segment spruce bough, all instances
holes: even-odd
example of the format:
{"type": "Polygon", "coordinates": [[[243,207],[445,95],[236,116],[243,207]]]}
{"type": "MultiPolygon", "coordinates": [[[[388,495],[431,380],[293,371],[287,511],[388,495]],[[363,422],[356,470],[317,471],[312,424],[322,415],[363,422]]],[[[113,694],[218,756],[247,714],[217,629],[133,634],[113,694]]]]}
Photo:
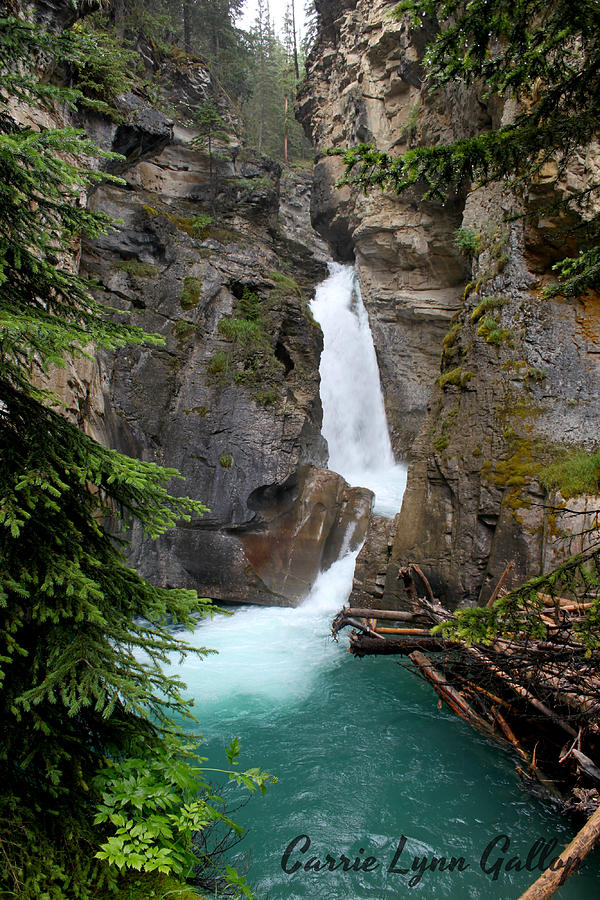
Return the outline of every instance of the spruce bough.
{"type": "MultiPolygon", "coordinates": [[[[87,100],[80,91],[41,83],[28,68],[28,62],[53,59],[66,66],[85,52],[86,36],[76,32],[53,35],[19,19],[0,20],[0,275],[0,654],[2,797],[0,801],[0,894],[30,898],[108,897],[118,890],[115,872],[122,867],[187,875],[194,866],[194,834],[218,818],[232,826],[198,770],[188,769],[194,748],[185,744],[174,723],[190,715],[179,678],[166,676],[161,667],[173,653],[192,650],[171,632],[173,622],[193,628],[198,618],[214,610],[192,590],[166,590],[149,584],[125,564],[124,531],[136,520],[150,537],[206,511],[201,501],[171,495],[166,487],[177,471],[130,458],[101,446],[60,414],[60,402],[43,385],[51,368],[99,347],[111,349],[130,343],[161,343],[98,304],[85,281],[70,266],[73,245],[83,234],[94,236],[114,227],[108,218],[82,207],[81,194],[105,176],[91,168],[91,158],[102,155],[83,133],[70,129],[25,128],[14,118],[10,97],[32,107],[61,101],[73,107],[87,100]]],[[[263,787],[271,777],[254,769],[229,776],[249,788],[263,787]]],[[[248,887],[232,870],[225,874],[235,891],[249,895],[248,887]]]]}

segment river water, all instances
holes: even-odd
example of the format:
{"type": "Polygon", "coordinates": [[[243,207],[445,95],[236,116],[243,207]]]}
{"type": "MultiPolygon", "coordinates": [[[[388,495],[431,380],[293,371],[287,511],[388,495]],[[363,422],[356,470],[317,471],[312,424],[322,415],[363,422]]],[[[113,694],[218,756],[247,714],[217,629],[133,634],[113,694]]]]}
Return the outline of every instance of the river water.
{"type": "MultiPolygon", "coordinates": [[[[354,659],[346,653],[347,639],[334,644],[329,635],[331,618],[350,595],[355,554],[349,554],[320,575],[307,600],[297,609],[246,607],[200,625],[194,635],[197,645],[215,648],[220,654],[200,661],[189,659],[176,669],[187,684],[211,765],[222,765],[225,745],[236,735],[242,743],[241,768],[258,765],[279,777],[264,797],[255,797],[234,817],[251,825],[243,842],[231,852],[230,862],[246,872],[258,900],[368,900],[408,897],[501,900],[515,898],[539,875],[544,849],[555,840],[560,849],[574,832],[550,804],[523,788],[511,755],[438,705],[435,693],[392,657],[354,659]],[[457,858],[453,868],[418,871],[435,857],[457,858]]],[[[368,319],[350,267],[333,266],[330,278],[319,288],[312,310],[323,329],[325,345],[321,368],[324,432],[330,447],[330,466],[352,482],[375,490],[377,512],[391,516],[398,512],[406,478],[405,468],[393,461],[368,319]]],[[[555,896],[572,900],[597,897],[600,866],[596,857],[555,896]]]]}

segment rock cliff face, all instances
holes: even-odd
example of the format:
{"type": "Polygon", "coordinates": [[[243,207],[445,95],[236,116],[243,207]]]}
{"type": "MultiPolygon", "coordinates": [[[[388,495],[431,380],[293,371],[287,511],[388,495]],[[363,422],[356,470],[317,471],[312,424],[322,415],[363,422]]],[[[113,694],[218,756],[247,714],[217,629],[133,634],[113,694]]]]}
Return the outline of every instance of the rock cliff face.
{"type": "MultiPolygon", "coordinates": [[[[321,155],[316,165],[312,205],[313,223],[342,261],[356,259],[363,296],[374,335],[394,450],[400,455],[407,456],[424,416],[433,379],[439,370],[439,348],[467,276],[465,261],[454,246],[453,233],[461,222],[464,197],[444,207],[422,202],[414,195],[401,197],[377,190],[366,196],[353,186],[335,187],[344,172],[340,159],[321,155]]],[[[373,141],[380,150],[402,153],[416,141],[431,142],[473,132],[488,114],[473,97],[428,96],[422,89],[421,55],[432,28],[425,27],[416,33],[390,17],[397,3],[386,0],[317,0],[322,29],[310,56],[307,82],[300,98],[298,115],[319,151],[373,141]]]]}
{"type": "MultiPolygon", "coordinates": [[[[365,198],[353,186],[335,187],[343,171],[337,157],[321,157],[316,166],[312,220],[340,258],[357,260],[362,290],[372,325],[396,452],[410,453],[408,488],[392,542],[377,521],[358,560],[353,601],[372,606],[399,604],[403,596],[396,577],[399,565],[419,562],[441,598],[451,603],[485,601],[508,562],[515,562],[507,587],[551,567],[560,556],[581,546],[575,537],[600,501],[592,496],[570,500],[568,506],[584,514],[575,518],[565,511],[563,497],[540,486],[540,470],[575,446],[590,449],[597,445],[600,411],[597,401],[600,375],[600,299],[590,295],[580,301],[542,300],[541,291],[562,248],[556,221],[534,216],[527,227],[505,224],[505,215],[517,205],[533,213],[554,190],[568,190],[569,180],[581,181],[596,159],[591,150],[562,185],[555,185],[552,172],[517,200],[494,189],[467,190],[444,208],[423,203],[416,194],[400,198],[375,190],[365,198]],[[453,234],[460,225],[474,244],[473,260],[459,256],[453,234]]],[[[301,98],[300,117],[321,150],[372,141],[380,150],[402,153],[416,142],[428,144],[474,133],[511,112],[487,105],[473,92],[423,92],[420,59],[434,25],[427,23],[416,33],[390,17],[396,3],[383,0],[317,0],[322,29],[310,59],[310,76],[301,98]]]]}
{"type": "MultiPolygon", "coordinates": [[[[585,511],[599,508],[600,498],[584,496],[565,502],[558,490],[547,492],[538,476],[552,463],[572,453],[574,448],[595,449],[600,431],[600,407],[597,400],[600,383],[600,298],[590,295],[580,300],[544,299],[541,292],[553,255],[540,266],[540,241],[547,249],[539,228],[529,228],[525,235],[519,222],[509,227],[501,221],[502,198],[482,191],[471,194],[464,214],[481,248],[473,261],[473,280],[466,286],[464,302],[443,343],[441,374],[431,396],[428,414],[414,446],[414,458],[392,554],[392,568],[411,558],[431,574],[436,592],[450,602],[486,602],[508,562],[516,563],[505,584],[509,588],[556,565],[562,558],[583,548],[588,538],[574,536],[589,527],[591,516],[585,511]]],[[[396,592],[390,579],[390,597],[396,592]]]]}
{"type": "MultiPolygon", "coordinates": [[[[211,512],[151,543],[134,533],[130,561],[145,576],[165,584],[190,586],[217,600],[262,603],[297,603],[347,531],[349,507],[366,522],[370,493],[348,488],[341,478],[316,468],[326,460],[326,446],[320,434],[321,415],[318,370],[323,338],[307,307],[314,285],[327,274],[315,239],[316,256],[302,244],[302,216],[294,217],[295,231],[286,233],[286,216],[278,226],[281,172],[277,163],[239,147],[231,105],[202,64],[189,64],[178,75],[173,103],[188,108],[205,103],[216,104],[231,133],[208,146],[191,143],[198,132],[159,113],[137,96],[120,98],[129,119],[109,136],[97,133],[126,159],[116,168],[125,184],[100,186],[89,203],[123,221],[119,229],[83,247],[82,269],[100,283],[108,304],[133,312],[133,321],[165,339],[164,348],[129,348],[100,360],[105,396],[105,441],[123,452],[175,466],[185,477],[179,489],[202,499],[211,512]]],[[[302,175],[289,194],[300,209],[308,196],[302,175]]]]}
{"type": "MultiPolygon", "coordinates": [[[[310,176],[287,172],[283,204],[279,165],[242,147],[234,106],[202,62],[170,59],[158,62],[148,50],[157,97],[151,102],[142,94],[128,93],[117,98],[118,122],[90,113],[72,116],[59,109],[30,122],[34,127],[73,124],[84,128],[100,147],[123,155],[108,166],[123,181],[100,184],[87,199],[88,205],[120,220],[114,231],[78,248],[71,263],[95,281],[103,301],[164,341],[162,346],[132,347],[88,361],[75,360],[51,376],[51,386],[64,398],[69,415],[99,440],[128,454],[177,468],[184,478],[171,489],[202,499],[210,510],[202,517],[174,529],[158,541],[147,541],[135,529],[131,537],[129,560],[144,576],[160,584],[190,587],[219,601],[294,604],[304,596],[321,568],[332,562],[344,541],[355,547],[364,535],[372,496],[368,490],[349,488],[342,478],[321,468],[328,451],[320,433],[319,362],[323,337],[307,306],[316,283],[326,276],[327,249],[310,227],[310,176]],[[193,112],[208,106],[218,111],[221,121],[209,141],[193,127],[193,112]]],[[[37,5],[38,17],[51,27],[62,27],[94,5],[86,0],[77,7],[62,0],[37,5]]]]}

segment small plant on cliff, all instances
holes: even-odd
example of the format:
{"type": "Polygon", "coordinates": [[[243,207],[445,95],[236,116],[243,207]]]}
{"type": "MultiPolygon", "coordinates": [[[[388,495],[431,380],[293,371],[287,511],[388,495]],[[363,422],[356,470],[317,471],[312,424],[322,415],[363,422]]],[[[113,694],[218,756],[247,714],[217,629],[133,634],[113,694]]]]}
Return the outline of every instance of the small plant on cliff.
{"type": "Polygon", "coordinates": [[[475,257],[481,248],[480,234],[474,229],[469,227],[461,227],[455,232],[454,239],[454,243],[464,256],[475,257]]]}
{"type": "Polygon", "coordinates": [[[565,499],[581,494],[599,495],[600,491],[600,451],[593,453],[588,453],[583,450],[575,450],[565,453],[560,459],[539,471],[539,479],[542,485],[550,490],[554,489],[559,490],[565,499]]]}
{"type": "Polygon", "coordinates": [[[183,287],[180,297],[180,306],[185,310],[189,310],[195,308],[201,299],[203,286],[202,280],[193,276],[185,276],[183,287]]]}
{"type": "Polygon", "coordinates": [[[236,302],[232,315],[221,318],[218,324],[218,332],[234,345],[231,354],[218,353],[213,356],[208,370],[210,375],[217,375],[222,384],[229,376],[237,384],[247,384],[254,389],[253,397],[259,405],[269,405],[276,402],[280,397],[279,387],[285,375],[285,366],[276,356],[276,335],[273,323],[269,314],[273,296],[265,299],[245,284],[241,297],[236,302]],[[227,366],[215,368],[216,362],[222,358],[227,358],[227,366]]]}
{"type": "Polygon", "coordinates": [[[474,323],[479,321],[485,312],[490,310],[497,309],[505,305],[508,299],[504,297],[488,296],[483,299],[474,309],[471,315],[471,318],[474,323]]]}

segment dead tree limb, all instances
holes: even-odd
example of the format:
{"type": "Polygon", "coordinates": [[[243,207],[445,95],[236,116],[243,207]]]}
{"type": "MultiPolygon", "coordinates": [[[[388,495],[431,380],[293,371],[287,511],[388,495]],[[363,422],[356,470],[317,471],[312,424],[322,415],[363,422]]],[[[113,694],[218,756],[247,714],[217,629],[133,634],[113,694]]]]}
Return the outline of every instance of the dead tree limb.
{"type": "Polygon", "coordinates": [[[510,561],[506,566],[487,603],[488,607],[492,606],[497,598],[504,583],[507,577],[514,567],[516,562],[510,561]]]}
{"type": "Polygon", "coordinates": [[[435,600],[432,589],[428,580],[418,565],[414,563],[410,563],[410,568],[418,575],[422,582],[425,589],[427,600],[431,603],[435,603],[435,600]]]}
{"type": "Polygon", "coordinates": [[[520,896],[519,900],[546,900],[553,895],[577,868],[585,857],[593,848],[600,837],[600,807],[599,807],[566,848],[544,873],[520,896]]]}
{"type": "Polygon", "coordinates": [[[341,611],[342,615],[358,618],[364,617],[400,621],[413,621],[420,618],[426,618],[427,614],[423,612],[411,612],[396,610],[388,610],[362,608],[343,607],[341,611]]]}
{"type": "Polygon", "coordinates": [[[438,694],[457,715],[484,732],[489,735],[493,734],[493,729],[491,725],[475,712],[465,699],[432,664],[431,660],[420,651],[413,651],[409,657],[419,668],[427,680],[431,683],[438,694]]]}
{"type": "Polygon", "coordinates": [[[573,728],[552,710],[536,698],[525,688],[521,685],[517,683],[501,669],[493,664],[480,651],[473,647],[467,647],[467,651],[474,656],[487,667],[489,671],[500,679],[535,708],[550,719],[567,733],[574,737],[577,735],[577,731],[573,728]]]}

